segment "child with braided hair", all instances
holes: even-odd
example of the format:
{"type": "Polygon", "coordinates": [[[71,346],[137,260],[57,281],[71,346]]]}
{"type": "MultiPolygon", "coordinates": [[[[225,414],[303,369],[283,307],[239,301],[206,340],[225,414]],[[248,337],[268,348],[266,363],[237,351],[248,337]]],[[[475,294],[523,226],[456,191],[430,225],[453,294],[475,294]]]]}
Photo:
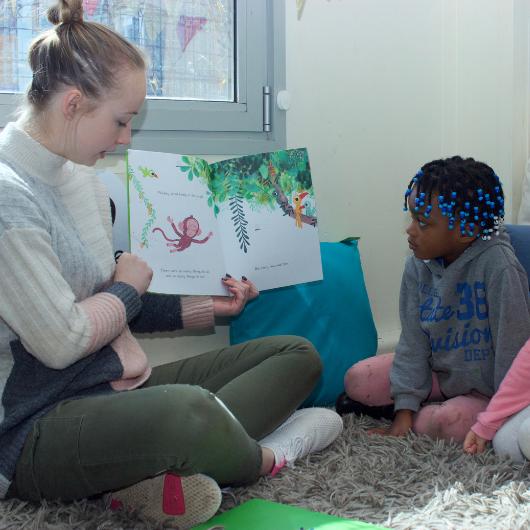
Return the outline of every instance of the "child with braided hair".
{"type": "Polygon", "coordinates": [[[500,180],[489,166],[473,159],[456,156],[426,163],[410,182],[405,194],[404,211],[410,211],[412,220],[407,230],[409,248],[414,252],[406,261],[400,293],[401,334],[395,353],[375,356],[356,363],[345,374],[345,392],[337,399],[337,412],[342,413],[353,412],[394,419],[389,428],[373,429],[372,433],[400,436],[411,430],[434,438],[451,439],[462,442],[480,412],[485,410],[491,397],[499,387],[517,352],[528,338],[530,330],[530,311],[527,275],[517,259],[502,223],[504,212],[504,196],[500,180]]]}

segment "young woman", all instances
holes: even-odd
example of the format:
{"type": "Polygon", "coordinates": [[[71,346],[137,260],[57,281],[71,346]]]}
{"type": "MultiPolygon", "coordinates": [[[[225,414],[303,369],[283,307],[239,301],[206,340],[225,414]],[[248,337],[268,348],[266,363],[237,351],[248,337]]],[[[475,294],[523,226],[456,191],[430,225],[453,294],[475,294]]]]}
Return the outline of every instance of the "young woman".
{"type": "Polygon", "coordinates": [[[257,292],[251,281],[222,278],[230,297],[184,297],[148,294],[152,272],[148,264],[135,256],[124,252],[115,264],[111,242],[111,216],[108,196],[90,167],[118,146],[130,143],[132,118],[138,113],[145,97],[145,64],[142,55],[117,33],[102,25],[83,21],[82,0],[62,0],[49,10],[49,20],[56,26],[34,40],[28,54],[33,76],[22,115],[0,133],[0,377],[2,392],[0,435],[0,497],[13,496],[28,500],[53,499],[71,500],[111,492],[114,506],[132,506],[157,522],[172,523],[183,529],[209,519],[220,505],[219,485],[248,483],[332,442],[343,428],[340,417],[326,408],[295,411],[312,390],[321,372],[320,358],[310,343],[299,337],[275,337],[251,342],[153,368],[131,331],[148,332],[213,326],[214,317],[236,315],[257,292]]]}

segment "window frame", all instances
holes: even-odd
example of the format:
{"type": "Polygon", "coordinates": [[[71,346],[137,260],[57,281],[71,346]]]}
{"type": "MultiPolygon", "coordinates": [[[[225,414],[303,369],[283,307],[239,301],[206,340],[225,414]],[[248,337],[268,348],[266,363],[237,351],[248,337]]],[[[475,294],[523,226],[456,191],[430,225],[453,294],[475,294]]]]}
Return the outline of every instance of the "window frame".
{"type": "MultiPolygon", "coordinates": [[[[163,151],[191,154],[231,154],[236,155],[270,151],[286,147],[285,113],[275,104],[277,93],[285,88],[285,8],[281,0],[235,0],[235,39],[236,70],[234,78],[236,102],[179,101],[147,98],[140,114],[133,121],[133,135],[130,148],[163,151]],[[270,131],[264,131],[264,89],[268,85],[271,93],[268,106],[270,113],[270,131]]],[[[20,94],[0,94],[0,126],[4,127],[22,99],[20,94]]]]}

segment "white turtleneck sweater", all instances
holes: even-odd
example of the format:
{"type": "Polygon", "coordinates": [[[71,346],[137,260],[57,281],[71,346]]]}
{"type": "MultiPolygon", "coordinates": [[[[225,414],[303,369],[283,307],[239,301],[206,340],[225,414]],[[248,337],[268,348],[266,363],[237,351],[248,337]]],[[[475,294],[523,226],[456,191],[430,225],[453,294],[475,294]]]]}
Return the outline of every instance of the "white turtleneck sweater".
{"type": "Polygon", "coordinates": [[[62,399],[79,397],[100,392],[136,388],[148,378],[150,370],[145,354],[129,330],[128,322],[137,322],[141,331],[158,331],[189,327],[213,326],[212,300],[206,297],[170,297],[146,295],[141,299],[130,285],[113,282],[114,262],[111,238],[110,204],[106,191],[91,168],[76,165],[49,151],[33,139],[15,123],[9,123],[0,135],[0,388],[5,404],[0,409],[0,497],[5,496],[21,448],[32,422],[62,399]]]}

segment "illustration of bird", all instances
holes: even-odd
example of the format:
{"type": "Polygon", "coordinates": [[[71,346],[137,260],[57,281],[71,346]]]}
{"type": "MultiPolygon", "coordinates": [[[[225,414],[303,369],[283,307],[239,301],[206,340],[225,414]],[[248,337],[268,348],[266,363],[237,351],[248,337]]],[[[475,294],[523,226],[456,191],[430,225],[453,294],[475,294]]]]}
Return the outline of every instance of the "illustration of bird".
{"type": "Polygon", "coordinates": [[[273,162],[269,161],[268,166],[268,171],[269,177],[272,182],[276,182],[277,173],[276,169],[272,163],[273,162]]]}
{"type": "Polygon", "coordinates": [[[302,192],[295,195],[293,200],[294,206],[295,223],[297,228],[302,228],[303,224],[301,219],[302,211],[306,206],[302,204],[302,200],[308,195],[308,192],[302,192]]]}
{"type": "Polygon", "coordinates": [[[156,172],[153,170],[143,166],[139,166],[139,169],[144,177],[149,178],[159,178],[156,172]]]}

